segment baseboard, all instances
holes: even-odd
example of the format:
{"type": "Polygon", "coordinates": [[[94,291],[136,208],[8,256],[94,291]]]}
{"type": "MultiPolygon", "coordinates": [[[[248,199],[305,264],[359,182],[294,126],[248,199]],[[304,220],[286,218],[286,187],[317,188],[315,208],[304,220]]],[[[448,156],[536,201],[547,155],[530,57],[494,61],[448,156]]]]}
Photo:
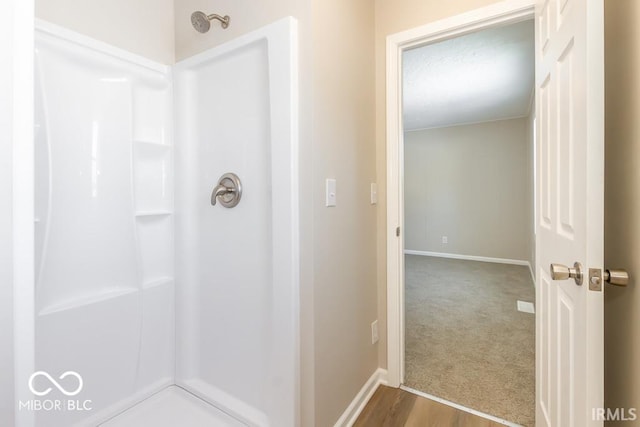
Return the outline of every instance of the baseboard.
{"type": "Polygon", "coordinates": [[[530,264],[528,260],[523,260],[500,258],[478,256],[454,254],[450,253],[432,252],[428,251],[408,250],[408,249],[403,252],[409,255],[415,255],[436,257],[456,259],[476,261],[485,262],[507,264],[528,266],[530,268],[530,264]]]}
{"type": "Polygon", "coordinates": [[[404,254],[413,255],[437,257],[455,259],[467,260],[485,262],[506,264],[527,266],[530,272],[534,288],[536,287],[536,280],[533,268],[530,262],[526,260],[522,260],[499,258],[475,256],[436,252],[412,250],[404,250],[404,254]]]}
{"type": "Polygon", "coordinates": [[[351,427],[355,422],[362,411],[374,393],[381,384],[383,385],[387,384],[387,370],[380,368],[378,368],[367,381],[358,393],[342,415],[335,424],[334,427],[351,427]]]}

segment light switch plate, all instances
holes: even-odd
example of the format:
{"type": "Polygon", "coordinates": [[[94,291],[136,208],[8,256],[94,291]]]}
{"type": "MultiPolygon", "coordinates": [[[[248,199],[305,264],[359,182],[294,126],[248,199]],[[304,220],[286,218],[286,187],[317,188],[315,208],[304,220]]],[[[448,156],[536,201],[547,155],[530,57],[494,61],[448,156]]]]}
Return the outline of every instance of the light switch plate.
{"type": "Polygon", "coordinates": [[[327,179],[326,182],[326,206],[328,207],[332,207],[336,206],[337,201],[336,188],[336,180],[334,179],[327,179]]]}

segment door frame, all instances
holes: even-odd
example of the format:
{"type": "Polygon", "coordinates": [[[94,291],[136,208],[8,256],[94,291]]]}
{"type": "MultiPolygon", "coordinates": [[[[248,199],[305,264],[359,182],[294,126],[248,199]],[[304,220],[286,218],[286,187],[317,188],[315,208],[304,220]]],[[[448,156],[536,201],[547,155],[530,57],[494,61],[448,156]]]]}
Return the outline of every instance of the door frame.
{"type": "Polygon", "coordinates": [[[404,157],[402,115],[402,54],[405,50],[427,44],[448,39],[491,27],[515,23],[534,18],[535,0],[506,0],[495,4],[387,36],[386,44],[386,116],[387,222],[387,376],[388,384],[393,387],[399,387],[404,381],[404,329],[404,259],[403,255],[404,243],[404,157]],[[397,235],[398,226],[401,232],[397,235]]]}
{"type": "Polygon", "coordinates": [[[2,302],[2,309],[12,313],[0,319],[2,345],[7,344],[8,348],[2,350],[3,368],[7,367],[11,370],[4,376],[7,380],[0,392],[0,407],[10,409],[0,414],[0,424],[27,427],[34,425],[34,411],[18,410],[18,402],[33,398],[27,380],[34,371],[34,327],[35,317],[34,294],[35,290],[34,275],[34,164],[33,160],[34,146],[33,138],[34,128],[33,114],[34,108],[33,93],[34,89],[34,0],[10,0],[2,5],[0,19],[4,37],[0,45],[0,55],[7,67],[0,72],[0,90],[2,97],[0,108],[4,115],[0,131],[3,153],[10,156],[10,171],[6,172],[7,180],[0,183],[1,192],[10,202],[2,221],[0,233],[4,237],[2,252],[10,254],[1,266],[0,297],[9,299],[2,302]]]}

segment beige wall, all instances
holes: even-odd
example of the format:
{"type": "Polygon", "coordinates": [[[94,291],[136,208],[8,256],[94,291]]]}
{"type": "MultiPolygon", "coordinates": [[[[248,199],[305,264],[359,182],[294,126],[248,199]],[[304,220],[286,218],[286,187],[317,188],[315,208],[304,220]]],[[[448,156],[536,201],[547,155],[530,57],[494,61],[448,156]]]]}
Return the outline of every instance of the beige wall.
{"type": "Polygon", "coordinates": [[[404,173],[405,203],[405,249],[412,250],[530,261],[531,226],[530,203],[532,188],[529,176],[529,138],[526,118],[521,118],[460,126],[405,132],[405,164],[404,173]],[[442,243],[442,236],[447,236],[448,243],[442,243]]]}
{"type": "Polygon", "coordinates": [[[35,0],[36,12],[36,17],[70,29],[164,64],[172,64],[174,60],[174,31],[173,0],[139,0],[135,1],[121,0],[98,1],[48,0],[35,0]]]}
{"type": "Polygon", "coordinates": [[[376,97],[375,101],[376,151],[376,162],[379,204],[377,220],[377,256],[378,310],[380,336],[379,355],[380,365],[385,368],[387,363],[386,352],[386,206],[386,143],[385,110],[386,106],[385,89],[385,59],[386,37],[393,34],[494,3],[494,0],[465,0],[453,1],[431,0],[375,0],[375,83],[376,97]]]}
{"type": "Polygon", "coordinates": [[[377,345],[371,345],[370,324],[377,316],[376,261],[376,211],[383,207],[370,204],[370,183],[375,181],[374,108],[374,11],[370,0],[317,0],[313,2],[314,36],[312,45],[304,45],[303,49],[313,49],[313,183],[315,337],[316,426],[331,426],[378,366],[377,345]],[[336,178],[338,206],[329,209],[324,206],[325,178],[336,178]]]}
{"type": "MultiPolygon", "coordinates": [[[[627,289],[607,285],[605,291],[605,405],[610,408],[640,408],[640,291],[637,278],[640,273],[640,149],[640,30],[640,3],[636,0],[605,0],[605,239],[605,265],[609,268],[624,268],[631,274],[631,281],[627,289]]],[[[612,426],[636,425],[637,422],[622,421],[607,423],[612,426]]]]}

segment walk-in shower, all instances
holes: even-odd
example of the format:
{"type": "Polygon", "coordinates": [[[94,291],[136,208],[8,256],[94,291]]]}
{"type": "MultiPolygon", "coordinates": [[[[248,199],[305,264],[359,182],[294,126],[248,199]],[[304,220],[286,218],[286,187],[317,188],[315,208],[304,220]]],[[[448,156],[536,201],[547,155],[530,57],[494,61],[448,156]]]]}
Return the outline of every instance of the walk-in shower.
{"type": "Polygon", "coordinates": [[[30,387],[48,393],[34,399],[59,399],[67,411],[39,410],[33,405],[33,427],[164,425],[212,425],[293,426],[296,418],[297,362],[298,252],[297,187],[296,22],[287,18],[168,67],[40,20],[36,32],[35,248],[36,268],[35,371],[48,373],[34,378],[30,387]],[[184,407],[207,406],[190,414],[184,407]]]}

